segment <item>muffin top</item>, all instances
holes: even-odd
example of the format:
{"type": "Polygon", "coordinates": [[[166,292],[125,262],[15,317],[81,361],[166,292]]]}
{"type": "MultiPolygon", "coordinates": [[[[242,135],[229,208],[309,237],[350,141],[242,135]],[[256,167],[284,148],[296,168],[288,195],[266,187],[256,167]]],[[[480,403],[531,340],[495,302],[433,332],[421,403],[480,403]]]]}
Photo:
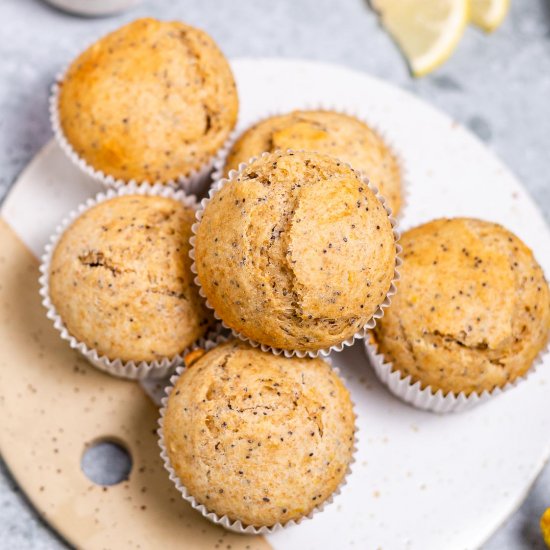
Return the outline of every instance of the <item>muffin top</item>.
{"type": "Polygon", "coordinates": [[[226,161],[225,170],[226,175],[232,169],[237,169],[239,164],[266,151],[285,150],[289,149],[314,151],[336,157],[352,166],[357,170],[366,174],[371,181],[375,184],[386,199],[394,214],[398,213],[402,205],[401,172],[398,161],[379,135],[364,123],[351,116],[331,111],[311,111],[294,111],[290,113],[265,119],[248,129],[233,146],[226,161]]]}
{"type": "Polygon", "coordinates": [[[149,361],[175,356],[205,334],[212,320],[199,295],[190,270],[189,241],[195,211],[175,200],[156,196],[130,195],[114,198],[100,203],[85,212],[67,228],[54,250],[51,262],[49,283],[51,300],[71,335],[111,359],[119,358],[125,361],[149,361]]]}
{"type": "Polygon", "coordinates": [[[314,351],[338,344],[363,328],[385,299],[394,275],[396,249],[390,220],[383,206],[357,173],[333,157],[306,152],[265,154],[253,162],[219,190],[206,206],[196,236],[195,255],[199,280],[210,303],[226,324],[250,339],[277,348],[304,351],[314,351]]]}
{"type": "Polygon", "coordinates": [[[550,324],[550,294],[543,272],[529,249],[514,235],[500,225],[474,219],[458,218],[432,221],[407,232],[402,236],[403,264],[397,293],[375,329],[375,338],[380,352],[393,364],[393,368],[436,391],[464,393],[490,391],[512,381],[526,372],[547,341],[550,324]]]}
{"type": "Polygon", "coordinates": [[[268,526],[305,516],[330,496],[342,481],[352,457],[354,438],[354,415],[349,393],[339,378],[326,362],[320,359],[287,358],[263,352],[244,343],[234,340],[217,346],[184,371],[170,394],[164,419],[164,441],[171,464],[180,480],[197,501],[220,516],[226,515],[233,520],[241,520],[245,525],[268,526]]]}
{"type": "Polygon", "coordinates": [[[212,39],[204,32],[179,22],[163,22],[148,18],[137,20],[105,36],[81,54],[70,66],[60,85],[59,114],[62,130],[76,153],[95,169],[124,180],[164,182],[188,175],[204,166],[227,138],[236,121],[238,102],[235,84],[227,61],[212,39]]]}

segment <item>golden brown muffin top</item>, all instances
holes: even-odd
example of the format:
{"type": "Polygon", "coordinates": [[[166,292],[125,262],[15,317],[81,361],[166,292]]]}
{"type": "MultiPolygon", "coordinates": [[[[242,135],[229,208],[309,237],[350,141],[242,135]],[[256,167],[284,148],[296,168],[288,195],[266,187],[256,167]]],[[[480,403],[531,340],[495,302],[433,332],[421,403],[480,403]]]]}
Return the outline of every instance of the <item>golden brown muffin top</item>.
{"type": "Polygon", "coordinates": [[[52,257],[49,283],[51,300],[71,335],[111,359],[119,358],[125,361],[149,361],[175,356],[205,334],[212,320],[199,295],[190,270],[189,241],[195,211],[175,200],[156,196],[128,195],[114,198],[100,203],[86,211],[68,227],[57,244],[52,257]]]}
{"type": "Polygon", "coordinates": [[[523,375],[546,343],[550,326],[550,293],[543,272],[530,251],[520,239],[500,225],[475,219],[458,218],[434,220],[404,233],[401,240],[404,262],[400,270],[401,279],[391,305],[375,329],[375,338],[385,359],[393,363],[393,368],[432,388],[454,393],[491,391],[523,375]]]}
{"type": "Polygon", "coordinates": [[[164,419],[164,441],[171,464],[182,483],[199,503],[220,516],[226,515],[247,525],[266,526],[299,518],[307,514],[329,497],[343,480],[352,457],[354,441],[354,416],[349,393],[337,375],[325,361],[318,359],[291,359],[263,352],[244,343],[234,340],[217,346],[184,371],[170,394],[164,419]]]}
{"type": "Polygon", "coordinates": [[[179,22],[165,22],[147,18],[137,20],[105,36],[82,53],[70,66],[60,85],[59,102],[60,123],[67,139],[78,155],[95,169],[124,180],[164,182],[188,175],[206,165],[228,136],[236,121],[238,106],[236,87],[227,61],[210,36],[204,32],[179,22]]]}
{"type": "Polygon", "coordinates": [[[394,214],[398,213],[402,204],[402,181],[401,170],[397,159],[379,135],[366,124],[351,116],[336,112],[319,110],[304,111],[297,110],[287,114],[269,117],[259,122],[244,132],[233,146],[227,158],[224,171],[226,175],[232,169],[237,169],[240,163],[248,161],[263,152],[288,149],[314,151],[336,157],[352,166],[357,170],[366,174],[387,200],[394,214]]]}
{"type": "Polygon", "coordinates": [[[363,328],[386,297],[394,274],[396,250],[392,228],[387,212],[370,189],[356,172],[332,157],[307,152],[279,153],[263,156],[249,165],[233,180],[224,185],[207,204],[197,231],[195,250],[198,277],[209,302],[227,325],[249,338],[277,348],[306,351],[318,350],[338,344],[363,328]]]}

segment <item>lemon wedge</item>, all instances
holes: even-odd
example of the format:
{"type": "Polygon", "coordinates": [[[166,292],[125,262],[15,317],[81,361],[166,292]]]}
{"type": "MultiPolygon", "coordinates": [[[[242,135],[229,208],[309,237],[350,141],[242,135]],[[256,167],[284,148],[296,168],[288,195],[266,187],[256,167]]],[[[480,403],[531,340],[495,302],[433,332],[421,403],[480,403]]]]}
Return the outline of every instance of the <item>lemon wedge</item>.
{"type": "Polygon", "coordinates": [[[548,548],[550,548],[550,507],[544,513],[541,518],[540,523],[541,530],[543,535],[543,538],[548,548]]]}
{"type": "Polygon", "coordinates": [[[371,0],[371,5],[378,13],[384,26],[402,50],[408,61],[414,76],[424,76],[439,66],[450,57],[462,36],[469,18],[469,0],[371,0]]]}
{"type": "Polygon", "coordinates": [[[510,0],[470,0],[470,14],[471,22],[482,29],[487,32],[492,32],[500,26],[509,10],[510,4],[510,0]]]}

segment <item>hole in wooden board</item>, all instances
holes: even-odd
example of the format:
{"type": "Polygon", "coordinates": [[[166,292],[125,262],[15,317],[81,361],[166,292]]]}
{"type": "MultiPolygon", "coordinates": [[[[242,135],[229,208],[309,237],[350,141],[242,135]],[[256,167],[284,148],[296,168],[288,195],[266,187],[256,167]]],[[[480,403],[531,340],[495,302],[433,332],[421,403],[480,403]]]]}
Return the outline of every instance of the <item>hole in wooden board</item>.
{"type": "Polygon", "coordinates": [[[115,485],[128,479],[130,473],[132,468],[132,458],[129,452],[123,443],[110,438],[102,438],[94,441],[86,447],[82,456],[81,463],[81,469],[87,478],[94,483],[98,485],[107,486],[115,485]]]}

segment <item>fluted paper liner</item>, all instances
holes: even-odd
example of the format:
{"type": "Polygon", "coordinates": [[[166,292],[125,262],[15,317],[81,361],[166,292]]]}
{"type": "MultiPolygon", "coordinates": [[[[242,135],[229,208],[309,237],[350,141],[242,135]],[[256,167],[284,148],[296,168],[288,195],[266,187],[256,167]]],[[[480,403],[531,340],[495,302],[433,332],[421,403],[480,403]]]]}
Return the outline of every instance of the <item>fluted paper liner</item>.
{"type": "Polygon", "coordinates": [[[502,387],[497,387],[491,391],[485,391],[481,393],[473,392],[467,395],[463,392],[457,394],[452,392],[445,394],[440,389],[436,391],[430,386],[422,387],[420,381],[413,382],[411,375],[405,376],[399,370],[393,370],[393,363],[386,362],[382,353],[378,353],[377,346],[365,339],[364,344],[369,361],[380,381],[398,398],[417,408],[438,413],[462,412],[469,409],[515,387],[534,373],[542,362],[542,358],[548,349],[548,343],[539,354],[528,371],[520,377],[502,387]]]}
{"type": "Polygon", "coordinates": [[[55,328],[59,331],[61,338],[69,342],[70,347],[77,350],[91,363],[98,368],[116,376],[131,379],[158,378],[168,375],[174,367],[183,363],[183,357],[192,349],[209,337],[215,336],[219,331],[221,327],[213,327],[212,332],[190,346],[181,353],[173,357],[166,357],[158,360],[146,362],[123,361],[117,358],[108,358],[71,335],[62,320],[50,298],[49,280],[50,266],[54,250],[65,230],[83,213],[98,204],[115,197],[126,195],[141,195],[160,196],[177,200],[187,207],[197,210],[197,204],[194,196],[189,196],[182,190],[177,191],[162,184],[157,184],[153,186],[146,184],[139,185],[132,183],[118,189],[111,189],[101,193],[81,204],[66,217],[58,226],[46,246],[41,261],[40,269],[41,275],[39,279],[42,302],[47,311],[47,317],[52,320],[55,328]]]}
{"type": "MultiPolygon", "coordinates": [[[[163,429],[164,417],[169,397],[177,381],[185,370],[185,366],[178,366],[174,375],[170,379],[170,385],[166,389],[166,395],[162,400],[162,405],[160,411],[158,434],[162,460],[171,480],[186,501],[206,518],[215,524],[220,525],[228,530],[243,534],[256,535],[267,535],[279,530],[298,525],[305,519],[310,519],[316,514],[322,511],[327,505],[331,504],[336,496],[340,494],[342,488],[346,485],[348,477],[352,470],[351,466],[355,461],[355,455],[357,451],[357,430],[355,407],[352,401],[355,421],[354,442],[352,452],[352,456],[343,479],[335,490],[327,499],[317,506],[308,514],[296,520],[291,520],[283,524],[279,523],[269,526],[256,526],[243,524],[240,520],[232,520],[226,515],[221,516],[210,510],[203,504],[199,503],[181,482],[171,464],[166,448],[163,429]]],[[[230,337],[223,335],[219,335],[207,341],[204,348],[208,351],[220,343],[227,341],[230,337]]],[[[332,367],[336,374],[340,375],[339,369],[332,367]]],[[[330,358],[322,358],[330,364],[330,358]]],[[[345,385],[346,380],[339,376],[345,385]]]]}
{"type": "MultiPolygon", "coordinates": [[[[197,272],[195,257],[195,245],[197,231],[205,208],[219,190],[227,183],[234,180],[249,164],[258,159],[273,154],[265,152],[258,157],[253,157],[246,163],[241,163],[237,170],[231,170],[226,178],[221,179],[211,187],[208,197],[202,200],[196,214],[197,221],[192,227],[193,235],[190,240],[191,245],[190,256],[193,261],[191,268],[192,272],[196,275],[195,282],[199,288],[200,295],[205,298],[207,306],[213,311],[215,318],[219,320],[224,328],[231,330],[233,335],[255,347],[259,347],[264,351],[269,351],[277,355],[282,353],[287,357],[296,356],[302,358],[307,356],[311,357],[326,356],[332,351],[340,352],[345,347],[350,346],[358,339],[363,339],[376,324],[376,320],[384,316],[384,309],[390,306],[391,298],[396,292],[396,281],[400,279],[398,269],[402,262],[399,256],[402,250],[398,242],[400,236],[395,218],[391,216],[391,209],[387,206],[384,198],[379,193],[377,188],[369,180],[366,176],[356,171],[347,163],[343,163],[354,171],[375,195],[386,211],[392,227],[396,251],[394,275],[386,296],[372,316],[362,328],[350,337],[335,345],[323,349],[306,351],[276,348],[251,339],[228,326],[215,310],[208,300],[201,285],[197,272]]],[[[291,154],[293,150],[287,150],[291,154]]]]}
{"type": "Polygon", "coordinates": [[[64,134],[59,115],[59,98],[60,88],[69,66],[56,76],[56,80],[52,87],[49,102],[50,123],[58,145],[77,168],[90,177],[107,187],[117,189],[126,185],[142,185],[147,184],[152,186],[159,184],[176,189],[182,188],[188,193],[199,194],[205,191],[208,187],[210,180],[209,176],[212,169],[215,156],[215,153],[204,166],[186,175],[182,175],[175,179],[152,182],[146,181],[126,180],[115,177],[93,167],[77,153],[64,134]]]}
{"type": "Polygon", "coordinates": [[[396,159],[400,169],[401,181],[401,205],[399,213],[393,215],[398,219],[402,218],[404,212],[408,203],[408,197],[410,185],[410,180],[408,168],[403,156],[395,145],[395,141],[390,134],[380,122],[368,119],[354,110],[337,105],[320,103],[315,103],[296,107],[291,110],[281,110],[271,111],[250,123],[242,130],[236,129],[232,131],[228,139],[214,158],[213,163],[213,170],[211,174],[211,185],[215,185],[220,180],[224,177],[225,169],[225,164],[229,153],[239,138],[249,129],[268,118],[285,115],[295,111],[326,111],[353,117],[367,126],[379,136],[391,153],[396,159]]]}

